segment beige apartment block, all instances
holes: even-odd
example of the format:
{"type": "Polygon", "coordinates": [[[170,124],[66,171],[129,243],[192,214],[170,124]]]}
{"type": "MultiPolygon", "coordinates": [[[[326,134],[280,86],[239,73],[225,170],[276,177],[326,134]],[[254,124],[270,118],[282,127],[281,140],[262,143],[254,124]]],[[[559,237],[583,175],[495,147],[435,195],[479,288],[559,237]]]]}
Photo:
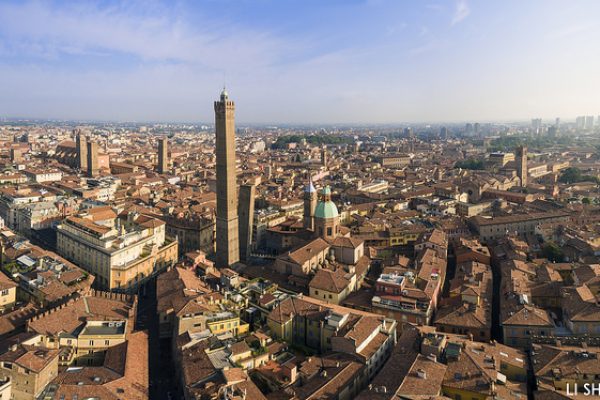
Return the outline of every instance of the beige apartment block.
{"type": "Polygon", "coordinates": [[[107,211],[105,216],[92,209],[74,216],[67,217],[57,228],[57,249],[59,254],[96,276],[97,281],[102,289],[133,291],[145,280],[165,269],[178,259],[178,243],[167,238],[164,221],[142,215],[131,213],[126,220],[116,218],[114,212],[107,211]]]}

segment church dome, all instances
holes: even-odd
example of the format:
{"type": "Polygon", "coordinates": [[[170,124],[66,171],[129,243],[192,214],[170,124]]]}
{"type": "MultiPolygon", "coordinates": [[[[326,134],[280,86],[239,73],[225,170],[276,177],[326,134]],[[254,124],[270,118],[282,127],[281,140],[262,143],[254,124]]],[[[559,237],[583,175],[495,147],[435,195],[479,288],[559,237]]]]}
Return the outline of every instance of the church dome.
{"type": "Polygon", "coordinates": [[[338,217],[338,210],[336,204],[331,201],[319,201],[315,209],[315,213],[314,217],[317,218],[325,219],[338,217]]]}
{"type": "Polygon", "coordinates": [[[337,207],[333,201],[331,201],[331,190],[329,186],[325,186],[321,191],[322,197],[316,205],[314,217],[317,218],[326,219],[338,217],[339,213],[337,207]]]}

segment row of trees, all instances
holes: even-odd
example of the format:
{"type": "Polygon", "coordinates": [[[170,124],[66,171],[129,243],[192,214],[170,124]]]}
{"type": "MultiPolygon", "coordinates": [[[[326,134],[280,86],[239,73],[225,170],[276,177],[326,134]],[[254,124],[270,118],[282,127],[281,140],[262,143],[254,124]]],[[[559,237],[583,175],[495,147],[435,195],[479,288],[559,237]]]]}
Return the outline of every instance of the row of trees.
{"type": "Polygon", "coordinates": [[[469,159],[461,160],[456,162],[455,164],[455,168],[459,168],[471,170],[483,170],[485,166],[485,165],[484,161],[480,159],[470,158],[469,159]]]}
{"type": "Polygon", "coordinates": [[[600,180],[598,177],[590,175],[584,175],[579,168],[573,167],[569,167],[564,170],[561,174],[559,178],[559,182],[563,183],[570,184],[581,182],[593,182],[600,185],[600,180]]]}
{"type": "Polygon", "coordinates": [[[546,136],[539,137],[519,136],[505,136],[507,137],[502,137],[492,140],[488,149],[490,151],[512,151],[517,147],[521,145],[527,146],[531,149],[542,149],[550,147],[556,144],[560,144],[564,145],[571,144],[578,141],[575,138],[566,136],[557,138],[553,138],[546,136]]]}
{"type": "Polygon", "coordinates": [[[306,139],[307,143],[314,145],[343,144],[350,144],[354,142],[353,138],[347,136],[333,135],[288,135],[284,136],[280,136],[272,145],[272,149],[282,149],[286,147],[289,143],[300,143],[304,139],[306,139]]]}

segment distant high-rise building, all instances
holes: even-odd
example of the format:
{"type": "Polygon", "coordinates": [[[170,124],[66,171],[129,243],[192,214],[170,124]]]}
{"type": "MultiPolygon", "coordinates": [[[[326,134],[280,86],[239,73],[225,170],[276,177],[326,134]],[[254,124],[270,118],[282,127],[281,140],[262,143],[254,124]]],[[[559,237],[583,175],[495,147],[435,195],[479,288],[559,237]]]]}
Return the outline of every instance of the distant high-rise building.
{"type": "Polygon", "coordinates": [[[548,127],[548,136],[552,138],[554,138],[558,136],[558,129],[556,125],[548,127]]]}
{"type": "Polygon", "coordinates": [[[527,180],[528,175],[527,156],[527,148],[524,146],[519,146],[516,151],[516,160],[517,174],[521,181],[521,186],[526,188],[528,179],[527,180]]]}
{"type": "Polygon", "coordinates": [[[474,126],[474,133],[478,135],[479,134],[481,133],[481,128],[480,123],[475,123],[474,126]]]}
{"type": "Polygon", "coordinates": [[[576,119],[576,127],[578,130],[585,129],[585,123],[586,121],[585,116],[578,116],[576,119]]]}
{"type": "Polygon", "coordinates": [[[87,145],[87,140],[85,136],[78,130],[76,130],[76,143],[77,159],[78,167],[80,171],[87,171],[88,152],[87,145]]]}
{"type": "Polygon", "coordinates": [[[440,137],[445,140],[449,139],[448,138],[448,128],[446,127],[441,127],[440,130],[440,137]]]}
{"type": "Polygon", "coordinates": [[[163,174],[167,172],[168,168],[168,138],[163,137],[158,140],[158,173],[163,174]]]}
{"type": "Polygon", "coordinates": [[[585,129],[593,129],[594,125],[594,116],[586,116],[585,119],[585,129]]]}
{"type": "Polygon", "coordinates": [[[414,137],[414,133],[412,128],[408,127],[406,128],[404,128],[404,136],[408,138],[412,138],[414,137]]]}
{"type": "Polygon", "coordinates": [[[240,247],[239,251],[241,260],[247,262],[250,255],[252,237],[253,233],[254,214],[255,192],[255,186],[251,184],[244,184],[240,186],[239,195],[239,205],[238,209],[239,225],[239,233],[240,247]]]}
{"type": "Polygon", "coordinates": [[[238,207],[236,175],[235,124],[234,118],[235,106],[233,101],[229,100],[227,91],[223,89],[219,101],[214,102],[216,139],[216,170],[217,192],[216,239],[216,264],[218,268],[228,267],[239,261],[239,234],[238,207]]]}
{"type": "Polygon", "coordinates": [[[542,119],[540,118],[535,118],[531,120],[531,124],[532,132],[533,134],[537,135],[541,134],[542,126],[542,119]]]}
{"type": "Polygon", "coordinates": [[[555,125],[557,128],[558,130],[560,127],[560,123],[561,121],[559,117],[558,116],[555,120],[555,125]]]}
{"type": "Polygon", "coordinates": [[[98,143],[89,141],[87,143],[87,173],[88,177],[97,177],[99,174],[98,146],[98,143]]]}
{"type": "Polygon", "coordinates": [[[465,133],[468,134],[468,135],[473,133],[473,124],[471,123],[467,123],[465,126],[465,133]]]}

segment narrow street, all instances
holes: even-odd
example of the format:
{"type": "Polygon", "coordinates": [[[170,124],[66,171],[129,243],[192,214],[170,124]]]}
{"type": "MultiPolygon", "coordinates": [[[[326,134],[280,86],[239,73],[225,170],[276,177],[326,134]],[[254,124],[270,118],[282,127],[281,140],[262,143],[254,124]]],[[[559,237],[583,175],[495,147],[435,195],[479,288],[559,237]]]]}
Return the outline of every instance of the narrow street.
{"type": "Polygon", "coordinates": [[[146,283],[139,291],[138,308],[136,324],[136,330],[147,330],[149,337],[148,343],[149,349],[149,362],[150,396],[150,400],[168,400],[177,398],[177,389],[173,369],[174,371],[171,355],[170,344],[169,340],[161,342],[159,338],[159,324],[157,310],[156,287],[156,277],[146,283]]]}
{"type": "Polygon", "coordinates": [[[491,335],[492,339],[496,340],[501,343],[503,343],[502,332],[500,325],[500,295],[501,273],[499,269],[499,266],[492,262],[493,284],[492,313],[492,326],[491,335]]]}

